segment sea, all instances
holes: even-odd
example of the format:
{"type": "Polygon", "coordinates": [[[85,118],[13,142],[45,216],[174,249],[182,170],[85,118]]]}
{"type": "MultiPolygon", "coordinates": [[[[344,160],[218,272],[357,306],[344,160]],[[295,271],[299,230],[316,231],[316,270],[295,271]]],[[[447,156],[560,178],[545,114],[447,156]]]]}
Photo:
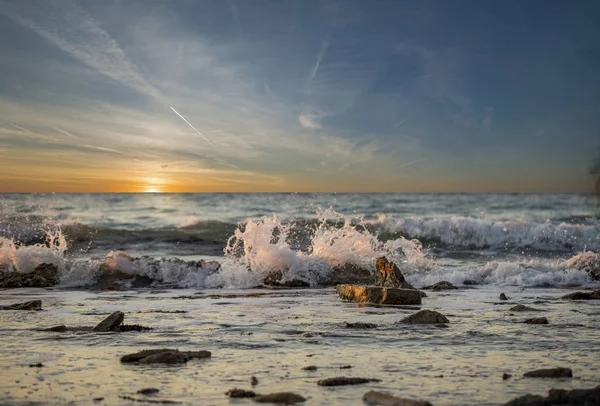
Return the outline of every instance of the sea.
{"type": "Polygon", "coordinates": [[[223,193],[181,194],[150,193],[142,194],[0,194],[0,272],[30,272],[43,262],[59,268],[60,284],[50,288],[0,289],[0,305],[42,299],[43,312],[0,311],[0,405],[88,405],[174,402],[187,405],[253,404],[252,399],[231,399],[224,394],[233,387],[265,394],[286,391],[298,393],[311,405],[363,405],[362,396],[372,390],[440,405],[500,405],[524,394],[546,395],[549,389],[591,388],[600,384],[600,301],[568,301],[560,297],[575,290],[600,288],[581,264],[599,261],[600,233],[596,196],[589,194],[457,194],[223,193]],[[375,260],[383,255],[398,265],[408,282],[419,288],[447,280],[459,289],[428,293],[421,306],[376,306],[343,302],[324,282],[341,268],[352,266],[375,273],[375,260]],[[212,351],[210,359],[192,360],[182,366],[129,365],[118,362],[121,355],[153,348],[212,351]],[[126,323],[153,327],[151,331],[112,333],[69,332],[52,333],[39,330],[57,325],[93,326],[116,310],[124,312],[126,323]],[[438,310],[450,320],[448,327],[401,325],[401,319],[420,309],[438,310]],[[528,370],[561,366],[572,368],[574,378],[546,379],[522,377],[528,370]],[[377,379],[362,385],[321,387],[318,380],[338,376],[377,379]],[[302,281],[302,288],[264,286],[264,279],[277,271],[281,282],[302,281]],[[508,311],[518,303],[537,308],[535,314],[508,311]],[[547,316],[548,325],[524,324],[525,318],[547,316]],[[356,330],[346,323],[374,323],[374,328],[356,330]],[[151,397],[136,391],[150,386],[160,391],[151,397]],[[510,300],[499,301],[501,292],[510,300]]]}

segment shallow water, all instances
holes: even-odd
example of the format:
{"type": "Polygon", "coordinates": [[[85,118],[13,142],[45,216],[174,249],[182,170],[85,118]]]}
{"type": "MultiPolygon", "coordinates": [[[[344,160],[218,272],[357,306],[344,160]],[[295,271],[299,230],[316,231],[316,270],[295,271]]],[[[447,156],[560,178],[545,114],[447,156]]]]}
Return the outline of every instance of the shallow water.
{"type": "MultiPolygon", "coordinates": [[[[104,404],[134,404],[118,396],[142,397],[135,392],[147,386],[162,390],[157,398],[204,405],[231,404],[224,392],[235,387],[250,389],[250,376],[256,376],[260,380],[255,392],[293,391],[307,397],[308,404],[331,405],[361,404],[360,397],[370,389],[426,400],[436,405],[498,405],[524,393],[544,393],[551,388],[582,388],[600,385],[600,348],[598,344],[600,321],[600,305],[597,301],[571,302],[557,299],[566,292],[562,289],[504,287],[510,302],[497,302],[500,288],[488,286],[449,292],[430,292],[421,307],[440,311],[450,319],[449,328],[396,324],[419,307],[370,307],[340,302],[332,289],[282,290],[187,290],[99,292],[23,289],[1,292],[0,304],[37,298],[43,299],[44,312],[1,312],[1,342],[0,403],[15,404],[27,401],[45,404],[95,404],[93,398],[104,397],[104,404]],[[134,366],[119,364],[120,355],[151,347],[166,347],[190,350],[206,349],[212,352],[211,359],[193,360],[182,366],[134,366]],[[126,312],[126,322],[152,326],[156,330],[140,333],[48,333],[33,330],[57,325],[94,325],[116,309],[126,312]],[[573,369],[574,378],[553,380],[521,377],[527,370],[568,365],[573,369]],[[378,383],[332,388],[317,387],[317,380],[336,376],[352,376],[381,379],[378,383]],[[534,313],[511,313],[506,310],[516,303],[524,303],[542,311],[534,313]],[[379,327],[372,330],[346,329],[345,322],[375,322],[379,327]],[[526,325],[521,321],[539,315],[548,317],[550,325],[526,325]],[[311,372],[301,369],[314,364],[319,370],[311,372]],[[43,362],[44,368],[29,368],[29,364],[43,362]],[[503,372],[513,374],[511,379],[502,381],[503,372]],[[186,313],[156,313],[157,309],[186,313]],[[352,369],[339,369],[350,364],[352,369]]],[[[251,400],[234,400],[234,404],[251,404],[251,400]]]]}

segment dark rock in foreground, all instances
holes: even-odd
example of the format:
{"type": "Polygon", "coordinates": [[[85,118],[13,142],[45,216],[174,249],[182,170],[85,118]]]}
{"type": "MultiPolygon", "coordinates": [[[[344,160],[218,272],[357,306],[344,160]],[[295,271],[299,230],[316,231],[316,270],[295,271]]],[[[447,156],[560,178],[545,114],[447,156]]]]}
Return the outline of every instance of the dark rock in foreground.
{"type": "Polygon", "coordinates": [[[373,323],[368,323],[362,322],[352,323],[346,322],[346,324],[345,328],[354,329],[373,329],[378,327],[378,325],[373,323]]]}
{"type": "Polygon", "coordinates": [[[37,311],[42,310],[42,301],[40,300],[34,300],[32,301],[31,301],[4,306],[0,306],[0,310],[16,310],[33,311],[37,311]]]}
{"type": "Polygon", "coordinates": [[[430,402],[421,401],[393,396],[388,394],[383,393],[374,391],[370,391],[365,393],[363,397],[363,401],[368,405],[391,406],[432,406],[430,402]]]}
{"type": "Polygon", "coordinates": [[[425,289],[430,289],[436,291],[449,290],[453,290],[457,289],[453,284],[447,281],[442,281],[432,285],[422,288],[425,289]]]}
{"type": "Polygon", "coordinates": [[[109,316],[97,325],[93,330],[95,332],[100,332],[117,331],[124,320],[125,316],[123,312],[117,311],[109,316]]]}
{"type": "Polygon", "coordinates": [[[252,391],[248,391],[241,389],[234,388],[225,393],[227,394],[226,395],[232,398],[252,398],[256,396],[256,393],[252,391]]]}
{"type": "Polygon", "coordinates": [[[289,392],[279,392],[281,393],[276,393],[264,395],[258,395],[254,397],[254,401],[260,403],[270,403],[283,404],[287,405],[305,402],[306,400],[305,398],[297,394],[289,392]]]}
{"type": "Polygon", "coordinates": [[[196,358],[206,358],[211,357],[211,353],[208,351],[185,351],[181,352],[177,349],[153,349],[151,350],[145,350],[135,353],[123,356],[120,360],[123,363],[135,363],[150,364],[154,363],[171,364],[179,364],[186,363],[188,360],[196,358]]]}
{"type": "Polygon", "coordinates": [[[549,323],[546,317],[540,317],[536,318],[533,318],[525,320],[524,323],[529,324],[549,324],[549,323]]]}
{"type": "Polygon", "coordinates": [[[408,316],[399,322],[409,324],[442,324],[449,323],[449,320],[445,316],[438,312],[430,310],[422,310],[408,316]]]}
{"type": "Polygon", "coordinates": [[[388,304],[393,305],[408,305],[421,304],[421,296],[420,291],[416,290],[391,288],[357,285],[338,285],[335,290],[341,299],[353,302],[360,303],[388,304]]]}
{"type": "Polygon", "coordinates": [[[59,283],[58,267],[52,264],[42,263],[35,268],[34,271],[26,273],[15,271],[8,273],[0,273],[0,288],[11,288],[34,287],[50,287],[59,283]]]}
{"type": "Polygon", "coordinates": [[[587,292],[582,292],[580,291],[569,294],[566,295],[562,297],[562,299],[573,300],[600,300],[600,290],[593,290],[595,291],[587,292]]]}
{"type": "Polygon", "coordinates": [[[509,309],[509,311],[519,312],[536,311],[540,311],[540,310],[523,305],[519,304],[509,309]]]}
{"type": "Polygon", "coordinates": [[[414,290],[415,288],[405,280],[403,275],[395,263],[389,261],[384,257],[376,258],[376,268],[377,270],[375,286],[390,288],[409,289],[414,290]]]}
{"type": "Polygon", "coordinates": [[[379,382],[379,379],[374,379],[351,377],[335,377],[333,378],[329,378],[317,381],[318,386],[340,386],[362,384],[372,382],[379,382]]]}
{"type": "Polygon", "coordinates": [[[523,375],[525,377],[548,378],[560,378],[569,377],[569,378],[573,376],[571,368],[557,367],[559,368],[541,369],[528,372],[523,375]]]}
{"type": "Polygon", "coordinates": [[[505,406],[543,406],[558,405],[581,406],[596,406],[600,405],[600,386],[596,386],[595,388],[589,389],[575,389],[570,391],[559,389],[551,389],[548,396],[545,398],[541,396],[533,395],[529,394],[515,399],[505,404],[505,406]]]}

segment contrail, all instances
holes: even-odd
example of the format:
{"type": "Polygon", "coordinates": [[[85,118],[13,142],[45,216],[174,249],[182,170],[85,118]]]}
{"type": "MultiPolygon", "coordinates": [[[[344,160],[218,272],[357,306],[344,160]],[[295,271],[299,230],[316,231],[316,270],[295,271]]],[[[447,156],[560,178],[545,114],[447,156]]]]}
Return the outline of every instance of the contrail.
{"type": "Polygon", "coordinates": [[[169,106],[172,111],[176,114],[186,123],[196,132],[203,138],[211,145],[213,144],[199,131],[182,115],[178,112],[171,106],[169,106]]]}
{"type": "Polygon", "coordinates": [[[421,159],[419,160],[413,161],[400,166],[399,169],[402,168],[404,168],[412,165],[418,163],[425,161],[425,159],[421,159]]]}
{"type": "Polygon", "coordinates": [[[329,45],[329,41],[327,39],[322,42],[322,45],[316,59],[316,61],[312,71],[307,81],[306,86],[307,87],[311,87],[312,83],[316,76],[318,70],[320,66],[322,60],[329,45]]]}

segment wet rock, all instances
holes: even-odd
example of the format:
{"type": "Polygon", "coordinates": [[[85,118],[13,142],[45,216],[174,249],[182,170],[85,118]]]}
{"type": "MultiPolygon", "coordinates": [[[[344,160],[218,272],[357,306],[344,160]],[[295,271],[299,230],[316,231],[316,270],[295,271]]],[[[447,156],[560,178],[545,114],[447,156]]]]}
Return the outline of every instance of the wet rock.
{"type": "Polygon", "coordinates": [[[34,301],[30,301],[4,306],[0,306],[0,310],[18,310],[33,311],[37,311],[42,310],[42,301],[40,300],[32,300],[34,301]]]}
{"type": "Polygon", "coordinates": [[[154,404],[180,404],[183,402],[169,400],[167,399],[158,399],[140,398],[136,398],[131,396],[125,395],[118,395],[119,398],[133,402],[149,403],[154,404]]]}
{"type": "Polygon", "coordinates": [[[40,362],[38,363],[30,364],[29,367],[32,368],[40,368],[45,366],[40,362]]]}
{"type": "Polygon", "coordinates": [[[8,273],[0,273],[0,288],[10,288],[33,287],[50,287],[58,284],[59,280],[58,269],[56,265],[52,264],[42,263],[35,268],[32,272],[24,273],[15,271],[8,273]]]}
{"type": "Polygon", "coordinates": [[[120,325],[117,331],[124,332],[136,331],[137,332],[148,331],[153,330],[153,328],[139,325],[120,325]]]}
{"type": "Polygon", "coordinates": [[[383,393],[374,391],[370,391],[365,393],[363,397],[363,401],[368,405],[391,406],[432,406],[430,402],[421,401],[405,398],[398,397],[383,393]]]}
{"type": "Polygon", "coordinates": [[[373,281],[373,273],[371,270],[360,267],[354,264],[344,264],[333,268],[333,271],[326,280],[319,281],[319,284],[323,286],[334,286],[342,284],[371,284],[373,281]]]}
{"type": "Polygon", "coordinates": [[[548,406],[552,405],[543,397],[538,395],[532,395],[528,394],[530,395],[525,395],[515,399],[514,399],[503,406],[548,406]]]}
{"type": "Polygon", "coordinates": [[[557,368],[541,369],[528,372],[523,375],[525,377],[548,378],[561,378],[572,377],[572,370],[569,368],[559,367],[557,368]]]}
{"type": "Polygon", "coordinates": [[[512,376],[512,375],[507,373],[503,373],[502,378],[503,380],[507,380],[511,378],[512,376]]]}
{"type": "Polygon", "coordinates": [[[508,300],[507,295],[506,297],[505,293],[501,293],[499,297],[499,300],[506,301],[508,300]]]}
{"type": "Polygon", "coordinates": [[[235,388],[230,390],[225,394],[231,398],[252,398],[256,396],[256,393],[252,391],[248,391],[241,389],[239,389],[235,388]]]}
{"type": "Polygon", "coordinates": [[[60,325],[58,326],[51,327],[49,328],[43,329],[40,331],[55,332],[64,332],[68,331],[68,328],[64,325],[60,325]]]}
{"type": "Polygon", "coordinates": [[[379,382],[379,379],[373,379],[354,377],[336,377],[332,378],[329,378],[317,381],[318,386],[337,386],[354,385],[367,383],[372,382],[379,382]]]}
{"type": "Polygon", "coordinates": [[[479,285],[479,283],[477,281],[470,279],[463,281],[463,284],[468,286],[479,285]]]}
{"type": "Polygon", "coordinates": [[[272,403],[288,405],[293,404],[305,402],[306,400],[305,398],[297,394],[289,392],[279,392],[281,393],[276,393],[264,395],[258,395],[254,397],[254,401],[260,403],[272,403]]]}
{"type": "Polygon", "coordinates": [[[509,311],[521,312],[536,311],[540,311],[540,310],[523,305],[519,304],[509,309],[509,311]]]}
{"type": "Polygon", "coordinates": [[[406,305],[421,304],[421,296],[420,291],[416,290],[379,287],[358,285],[338,285],[335,290],[341,299],[353,302],[360,303],[388,304],[395,305],[406,305]]]}
{"type": "Polygon", "coordinates": [[[354,329],[373,329],[378,327],[378,325],[377,324],[361,322],[354,323],[350,323],[346,322],[346,324],[345,328],[354,329]]]}
{"type": "Polygon", "coordinates": [[[211,353],[208,351],[185,351],[181,352],[176,349],[154,349],[150,350],[144,350],[136,353],[124,355],[120,360],[123,363],[142,363],[146,364],[153,363],[162,363],[171,364],[184,363],[193,358],[206,358],[211,357],[211,353]]]}
{"type": "Polygon", "coordinates": [[[401,323],[408,324],[440,324],[449,323],[449,320],[445,316],[438,312],[430,310],[422,310],[408,316],[399,322],[401,323]]]}
{"type": "Polygon", "coordinates": [[[297,280],[283,281],[283,273],[280,269],[269,273],[267,275],[263,280],[263,284],[267,286],[280,287],[294,288],[298,288],[309,287],[310,285],[309,283],[301,280],[297,280]]]}
{"type": "Polygon", "coordinates": [[[302,368],[303,370],[308,371],[315,371],[319,368],[317,366],[311,365],[312,366],[307,366],[302,368]]]}
{"type": "Polygon", "coordinates": [[[352,367],[352,365],[343,365],[338,368],[340,369],[351,369],[352,367]]]}
{"type": "Polygon", "coordinates": [[[104,397],[97,397],[92,399],[94,403],[95,402],[100,402],[104,400],[104,397]]]}
{"type": "Polygon", "coordinates": [[[159,389],[155,388],[145,388],[137,391],[138,394],[148,395],[152,395],[158,393],[159,391],[159,389]]]}
{"type": "Polygon", "coordinates": [[[549,323],[546,317],[540,317],[536,318],[533,318],[525,320],[524,323],[529,324],[549,324],[549,323]]]}
{"type": "Polygon", "coordinates": [[[573,300],[600,300],[600,290],[593,290],[595,291],[587,292],[582,292],[580,291],[569,294],[566,295],[562,297],[562,299],[573,300]]]}
{"type": "Polygon", "coordinates": [[[252,376],[250,380],[251,386],[255,386],[258,385],[259,381],[258,380],[255,376],[252,376]]]}
{"type": "Polygon", "coordinates": [[[452,290],[457,289],[453,284],[447,281],[442,281],[432,285],[422,288],[425,289],[430,289],[436,291],[448,290],[452,290]]]}
{"type": "Polygon", "coordinates": [[[109,316],[97,325],[93,330],[95,332],[99,332],[118,331],[120,326],[124,320],[124,312],[116,311],[109,316]]]}
{"type": "Polygon", "coordinates": [[[409,283],[405,279],[403,275],[395,263],[389,261],[384,257],[376,258],[376,269],[377,269],[375,286],[388,288],[409,289],[414,290],[415,288],[409,283]]]}

